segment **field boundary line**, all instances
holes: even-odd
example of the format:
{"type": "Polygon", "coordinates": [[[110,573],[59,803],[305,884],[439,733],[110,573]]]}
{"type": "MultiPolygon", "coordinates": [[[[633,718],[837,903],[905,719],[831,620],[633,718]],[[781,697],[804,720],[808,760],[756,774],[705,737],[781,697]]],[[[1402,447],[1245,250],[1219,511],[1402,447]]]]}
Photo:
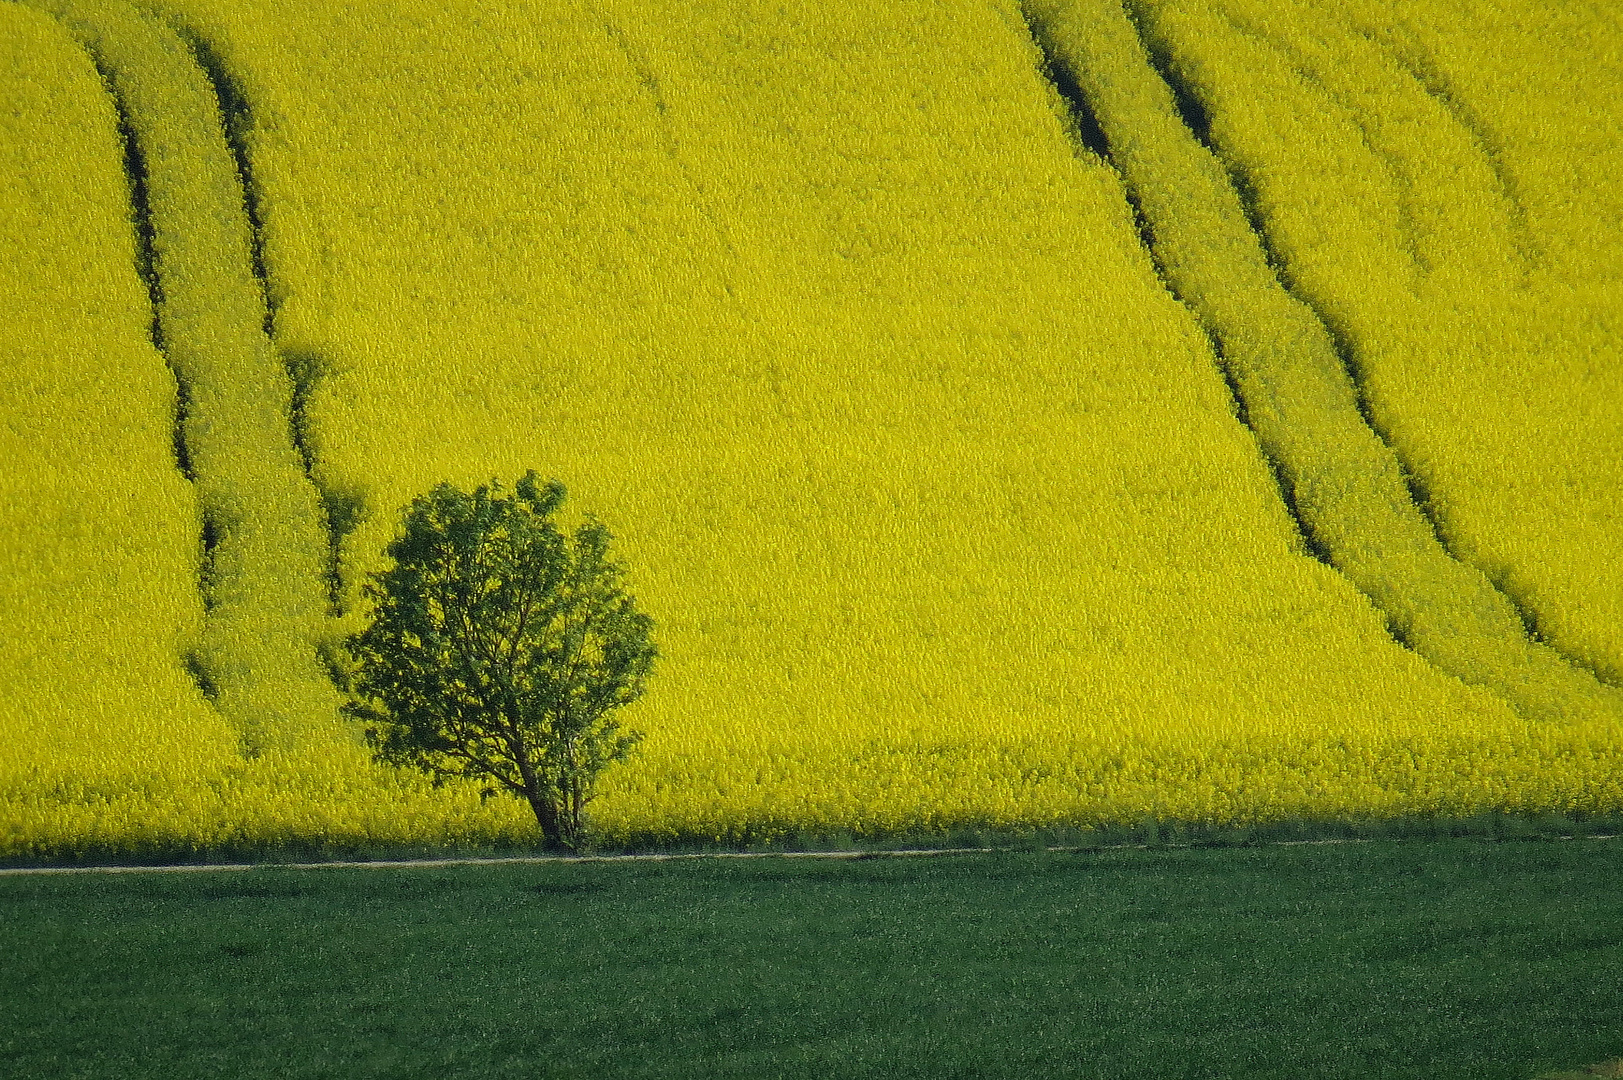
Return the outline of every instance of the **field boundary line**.
{"type": "MultiPolygon", "coordinates": [[[[452,866],[637,861],[663,861],[716,858],[842,858],[849,859],[1024,851],[1071,852],[1151,848],[1147,843],[1089,846],[1050,846],[1038,849],[984,847],[962,848],[877,850],[656,853],[608,855],[483,857],[405,860],[340,861],[309,863],[176,864],[143,866],[117,866],[0,868],[0,876],[135,873],[216,872],[278,869],[366,868],[371,869],[427,868],[452,866]]],[[[1408,838],[1364,838],[1264,841],[1248,846],[1288,846],[1383,842],[1408,842],[1408,838]]],[[[1612,839],[1618,834],[1596,834],[1582,837],[1562,836],[1553,839],[1612,839]]],[[[1187,849],[1205,845],[1180,843],[1153,845],[1165,849],[1187,849]]]]}

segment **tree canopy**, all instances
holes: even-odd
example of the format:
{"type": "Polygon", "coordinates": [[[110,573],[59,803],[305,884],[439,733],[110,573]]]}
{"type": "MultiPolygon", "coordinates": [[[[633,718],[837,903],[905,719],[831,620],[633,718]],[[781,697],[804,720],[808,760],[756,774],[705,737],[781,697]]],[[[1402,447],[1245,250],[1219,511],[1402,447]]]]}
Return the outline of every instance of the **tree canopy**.
{"type": "Polygon", "coordinates": [[[379,762],[425,770],[439,784],[454,776],[479,781],[486,797],[503,792],[525,799],[536,815],[545,848],[577,850],[584,841],[583,810],[599,772],[628,755],[643,735],[621,732],[612,712],[640,698],[657,652],[650,636],[653,624],[621,586],[622,567],[608,559],[609,532],[591,515],[568,540],[550,519],[567,494],[558,480],[539,487],[532,470],[503,498],[497,480],[468,494],[444,482],[414,501],[405,515],[404,531],[387,549],[394,566],[372,575],[362,591],[375,607],[371,624],[344,642],[355,665],[347,680],[346,715],[367,723],[366,738],[379,762]]]}

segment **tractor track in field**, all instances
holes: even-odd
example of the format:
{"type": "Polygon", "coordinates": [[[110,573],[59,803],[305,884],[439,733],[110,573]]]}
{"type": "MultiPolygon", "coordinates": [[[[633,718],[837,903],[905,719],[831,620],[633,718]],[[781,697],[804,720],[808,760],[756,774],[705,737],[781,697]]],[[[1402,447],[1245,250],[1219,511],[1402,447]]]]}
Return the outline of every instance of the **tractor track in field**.
{"type": "MultiPolygon", "coordinates": [[[[1236,409],[1297,528],[1303,551],[1339,572],[1385,615],[1392,639],[1455,678],[1493,691],[1524,717],[1570,719],[1623,713],[1623,689],[1603,683],[1595,670],[1541,639],[1536,614],[1446,544],[1424,482],[1373,418],[1356,352],[1326,313],[1297,287],[1266,225],[1252,177],[1212,139],[1209,105],[1155,25],[1156,5],[1140,0],[1097,0],[1065,30],[1049,0],[1016,0],[1044,77],[1070,112],[1073,139],[1117,174],[1157,276],[1205,332],[1236,409]],[[1208,248],[1228,242],[1227,261],[1188,257],[1202,238],[1208,248]],[[1199,238],[1182,218],[1191,209],[1216,212],[1199,238]],[[1160,95],[1177,136],[1159,130],[1162,118],[1143,104],[1160,95]]],[[[171,14],[154,14],[122,0],[21,0],[62,20],[91,55],[118,112],[135,226],[137,268],[152,295],[152,341],[176,375],[175,459],[199,495],[204,641],[181,658],[203,695],[238,722],[249,757],[286,725],[277,690],[253,671],[236,630],[275,611],[322,607],[324,616],[342,615],[340,547],[365,509],[322,487],[308,425],[309,399],[324,367],[319,358],[284,355],[271,343],[276,314],[263,247],[264,201],[249,160],[252,106],[219,50],[171,14]]],[[[297,653],[287,673],[314,686],[317,666],[334,667],[309,628],[288,623],[275,631],[297,653]]],[[[663,119],[668,107],[658,81],[622,32],[603,21],[663,119]]],[[[1452,98],[1440,72],[1409,56],[1405,69],[1439,99],[1452,98]]],[[[1494,145],[1473,117],[1453,110],[1494,166],[1494,145]]],[[[667,152],[678,158],[671,133],[662,127],[667,152]]]]}
{"type": "Polygon", "coordinates": [[[320,365],[282,353],[271,339],[276,315],[263,251],[263,201],[248,160],[251,107],[218,51],[174,13],[148,9],[124,0],[19,0],[55,18],[92,60],[117,118],[130,202],[136,272],[147,286],[151,307],[149,337],[176,382],[173,452],[176,469],[193,485],[199,511],[197,581],[203,612],[201,632],[177,657],[205,700],[237,727],[245,757],[297,739],[315,717],[337,706],[335,693],[323,668],[323,617],[338,605],[335,500],[317,481],[306,424],[307,402],[320,365]],[[267,651],[281,662],[264,664],[267,651]]]}
{"type": "Polygon", "coordinates": [[[1623,717],[1623,690],[1603,681],[1595,669],[1543,640],[1535,614],[1446,544],[1427,487],[1394,440],[1372,417],[1359,356],[1333,318],[1297,287],[1262,214],[1254,178],[1212,138],[1211,107],[1154,21],[1157,6],[1147,0],[1091,0],[1067,7],[1050,0],[1016,0],[1043,77],[1064,105],[1077,152],[1097,159],[1116,173],[1149,261],[1169,294],[1185,308],[1208,339],[1219,372],[1230,389],[1237,421],[1246,427],[1308,554],[1340,573],[1384,615],[1391,638],[1451,677],[1494,693],[1523,718],[1575,721],[1598,715],[1623,717]]]}

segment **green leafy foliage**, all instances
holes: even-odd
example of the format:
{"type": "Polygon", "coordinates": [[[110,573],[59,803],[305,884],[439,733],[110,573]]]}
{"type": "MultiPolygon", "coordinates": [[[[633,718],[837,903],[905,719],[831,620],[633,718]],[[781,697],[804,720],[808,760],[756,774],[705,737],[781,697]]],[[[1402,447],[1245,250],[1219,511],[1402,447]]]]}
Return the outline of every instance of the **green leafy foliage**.
{"type": "Polygon", "coordinates": [[[345,641],[357,668],[345,677],[354,698],[343,707],[345,714],[368,723],[366,737],[380,762],[424,770],[440,781],[457,775],[482,782],[485,796],[504,791],[525,799],[535,812],[546,846],[577,849],[583,841],[583,810],[598,772],[628,755],[642,735],[621,733],[611,712],[640,698],[657,651],[650,638],[652,623],[619,584],[620,567],[607,558],[610,533],[590,516],[568,542],[550,519],[566,494],[557,480],[538,488],[533,470],[516,483],[516,496],[503,498],[495,481],[469,495],[444,482],[412,504],[405,517],[405,533],[388,547],[394,566],[374,575],[363,591],[377,609],[370,626],[345,641]]]}

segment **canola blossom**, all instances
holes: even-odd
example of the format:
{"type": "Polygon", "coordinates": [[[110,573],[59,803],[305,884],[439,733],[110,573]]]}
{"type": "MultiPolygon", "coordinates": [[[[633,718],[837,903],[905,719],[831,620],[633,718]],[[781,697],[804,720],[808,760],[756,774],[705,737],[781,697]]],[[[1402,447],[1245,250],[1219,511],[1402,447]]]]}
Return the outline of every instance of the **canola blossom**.
{"type": "MultiPolygon", "coordinates": [[[[1146,816],[1208,824],[1509,811],[1622,811],[1623,531],[1608,498],[1623,479],[1622,242],[1592,216],[1623,201],[1616,71],[1593,46],[1600,28],[1552,3],[1309,3],[905,0],[888,6],[566,2],[311,4],[260,10],[222,0],[30,0],[0,4],[0,202],[6,511],[0,521],[0,856],[284,843],[526,842],[528,808],[375,765],[338,705],[322,656],[368,616],[360,590],[417,493],[540,471],[605,523],[661,649],[661,667],[625,721],[647,735],[637,755],[603,775],[590,823],[609,842],[1131,822],[1146,816]],[[1367,573],[1323,550],[1232,370],[1243,327],[1265,327],[1283,297],[1317,319],[1357,397],[1349,421],[1386,450],[1419,546],[1396,543],[1380,515],[1336,519],[1367,573]],[[1406,632],[1460,639],[1451,586],[1404,614],[1378,581],[1426,574],[1427,542],[1497,600],[1496,642],[1539,658],[1546,684],[1466,671],[1406,632]],[[1217,276],[1250,262],[1266,285],[1208,310],[1168,258],[1177,243],[1218,245],[1217,276]],[[1158,204],[1152,184],[1198,151],[1234,194],[1236,211],[1211,222],[1182,180],[1158,204]],[[1130,88],[1159,80],[1171,103],[1137,116],[1130,88]]],[[[1326,451],[1351,490],[1370,476],[1345,441],[1286,415],[1283,436],[1326,451]]]]}

